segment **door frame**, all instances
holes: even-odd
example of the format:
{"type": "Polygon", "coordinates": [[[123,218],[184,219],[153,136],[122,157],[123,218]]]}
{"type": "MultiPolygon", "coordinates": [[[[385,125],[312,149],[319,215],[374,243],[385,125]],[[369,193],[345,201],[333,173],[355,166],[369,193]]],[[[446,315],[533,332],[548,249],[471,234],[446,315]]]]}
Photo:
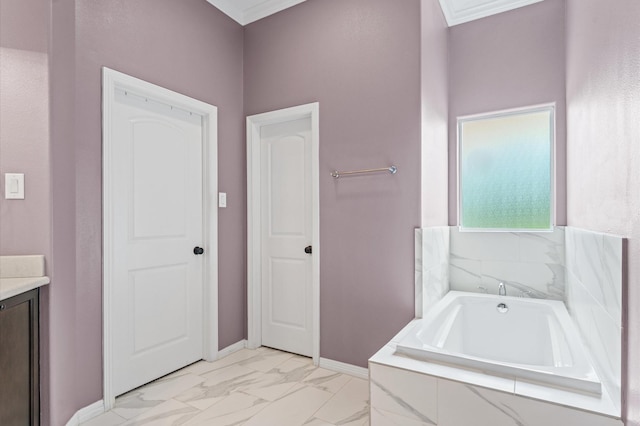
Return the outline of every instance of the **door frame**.
{"type": "Polygon", "coordinates": [[[102,67],[102,125],[103,148],[102,152],[103,230],[103,397],[105,411],[111,410],[116,402],[112,384],[113,367],[112,362],[112,319],[113,299],[112,295],[113,283],[112,271],[113,267],[113,222],[112,205],[119,196],[113,185],[112,177],[115,165],[112,150],[112,108],[116,89],[122,89],[202,116],[203,158],[203,243],[205,247],[203,277],[203,360],[212,361],[218,357],[218,222],[217,195],[218,190],[217,139],[217,107],[108,68],[102,67]]]}
{"type": "Polygon", "coordinates": [[[312,358],[315,365],[319,364],[320,348],[320,251],[319,224],[319,102],[306,104],[250,116],[246,119],[247,145],[247,227],[248,244],[247,257],[248,276],[247,287],[248,338],[247,347],[252,348],[260,347],[262,343],[262,309],[261,254],[261,172],[261,144],[260,131],[263,126],[307,118],[311,118],[311,158],[312,238],[311,245],[313,246],[312,267],[312,358]]]}

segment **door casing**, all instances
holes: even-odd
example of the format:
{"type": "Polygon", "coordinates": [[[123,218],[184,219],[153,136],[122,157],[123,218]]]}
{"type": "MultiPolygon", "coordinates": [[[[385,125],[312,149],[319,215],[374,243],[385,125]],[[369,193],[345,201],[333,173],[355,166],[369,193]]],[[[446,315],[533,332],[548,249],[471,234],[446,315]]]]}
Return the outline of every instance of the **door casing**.
{"type": "Polygon", "coordinates": [[[247,117],[247,189],[248,221],[247,225],[248,245],[247,258],[248,272],[247,304],[248,320],[248,338],[247,347],[252,348],[260,347],[262,343],[262,322],[261,247],[261,186],[260,182],[261,172],[261,140],[260,131],[262,126],[286,122],[306,118],[311,118],[311,145],[312,157],[311,161],[312,199],[312,245],[313,249],[312,260],[312,338],[313,342],[312,357],[314,364],[318,366],[320,353],[320,314],[319,310],[320,288],[320,276],[319,199],[319,102],[268,112],[247,117]]]}
{"type": "Polygon", "coordinates": [[[206,249],[204,254],[203,321],[203,360],[212,361],[218,358],[218,257],[217,164],[217,107],[122,73],[103,66],[102,90],[103,150],[103,174],[102,178],[103,204],[103,400],[105,412],[113,408],[115,401],[112,384],[112,315],[113,299],[111,294],[113,283],[112,271],[113,265],[113,221],[111,207],[119,195],[111,180],[116,160],[112,153],[112,107],[116,87],[153,100],[171,105],[202,116],[203,156],[203,242],[206,249]]]}

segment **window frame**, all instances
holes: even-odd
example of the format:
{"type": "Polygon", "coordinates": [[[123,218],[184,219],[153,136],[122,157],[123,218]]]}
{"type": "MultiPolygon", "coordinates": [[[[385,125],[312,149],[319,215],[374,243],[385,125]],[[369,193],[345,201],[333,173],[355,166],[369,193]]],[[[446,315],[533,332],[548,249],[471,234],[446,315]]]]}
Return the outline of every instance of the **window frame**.
{"type": "Polygon", "coordinates": [[[488,112],[457,117],[456,130],[456,151],[457,159],[456,163],[457,167],[457,221],[458,227],[461,232],[552,232],[555,226],[556,212],[556,102],[547,103],[488,112]],[[464,227],[462,221],[462,173],[463,133],[463,125],[468,122],[505,117],[539,112],[550,112],[550,215],[549,228],[488,228],[464,227]]]}

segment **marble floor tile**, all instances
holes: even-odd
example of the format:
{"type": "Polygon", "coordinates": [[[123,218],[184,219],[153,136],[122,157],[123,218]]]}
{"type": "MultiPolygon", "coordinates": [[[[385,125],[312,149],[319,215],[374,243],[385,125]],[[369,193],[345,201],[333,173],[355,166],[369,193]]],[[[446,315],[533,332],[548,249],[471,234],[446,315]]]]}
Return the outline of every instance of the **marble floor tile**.
{"type": "Polygon", "coordinates": [[[177,400],[204,410],[230,394],[256,382],[261,374],[240,365],[235,364],[218,370],[211,371],[201,376],[204,380],[195,386],[175,396],[176,401],[177,400]]]}
{"type": "Polygon", "coordinates": [[[299,426],[303,425],[320,426],[361,426],[369,424],[368,401],[368,381],[316,367],[309,358],[267,348],[254,350],[243,349],[214,362],[200,361],[117,398],[114,409],[82,424],[88,426],[187,425],[232,426],[299,426]]]}
{"type": "Polygon", "coordinates": [[[185,426],[204,425],[217,425],[221,426],[242,424],[258,413],[267,406],[269,402],[260,398],[240,392],[237,392],[223,399],[207,409],[202,411],[196,416],[184,423],[185,426]]]}
{"type": "Polygon", "coordinates": [[[191,374],[185,374],[183,375],[171,375],[153,382],[117,398],[115,406],[112,411],[122,417],[129,419],[133,418],[155,407],[204,381],[203,377],[191,374]]]}
{"type": "Polygon", "coordinates": [[[202,375],[211,371],[227,367],[240,362],[245,361],[258,355],[256,350],[242,349],[214,362],[200,361],[191,365],[182,370],[198,375],[202,375]]]}
{"type": "Polygon", "coordinates": [[[345,375],[321,368],[317,368],[303,380],[302,383],[313,386],[334,394],[341,390],[351,378],[351,376],[345,375]]]}
{"type": "Polygon", "coordinates": [[[296,385],[291,392],[279,399],[271,403],[245,423],[245,426],[298,426],[302,425],[323,405],[334,395],[313,387],[301,385],[296,385]]]}
{"type": "Polygon", "coordinates": [[[304,426],[337,426],[333,424],[320,419],[314,418],[310,418],[305,424],[304,422],[304,426]]]}
{"type": "Polygon", "coordinates": [[[162,426],[171,426],[180,425],[199,414],[200,410],[186,404],[173,400],[168,400],[136,417],[124,423],[123,426],[141,426],[145,425],[162,426]]]}
{"type": "Polygon", "coordinates": [[[312,372],[315,368],[310,359],[305,358],[296,356],[293,356],[281,364],[276,367],[268,371],[271,373],[287,374],[291,374],[298,375],[294,378],[298,378],[301,375],[305,376],[312,372]]]}
{"type": "Polygon", "coordinates": [[[88,421],[83,423],[84,426],[118,426],[126,422],[126,419],[118,415],[111,411],[110,411],[103,414],[88,421]]]}
{"type": "Polygon", "coordinates": [[[349,382],[324,405],[314,414],[314,417],[336,424],[342,425],[361,424],[364,420],[368,420],[369,412],[369,384],[366,380],[355,378],[351,378],[349,382]]]}
{"type": "Polygon", "coordinates": [[[255,351],[257,352],[256,356],[240,362],[238,364],[252,369],[258,371],[265,373],[278,366],[294,356],[293,354],[274,350],[269,348],[261,348],[255,351]]]}
{"type": "Polygon", "coordinates": [[[240,391],[260,398],[272,402],[277,400],[290,391],[296,384],[296,382],[288,381],[285,377],[278,374],[264,374],[256,382],[241,388],[240,391]]]}
{"type": "Polygon", "coordinates": [[[310,419],[302,426],[369,426],[369,416],[367,416],[358,420],[351,422],[343,423],[341,422],[336,424],[325,421],[321,419],[315,418],[310,419]]]}

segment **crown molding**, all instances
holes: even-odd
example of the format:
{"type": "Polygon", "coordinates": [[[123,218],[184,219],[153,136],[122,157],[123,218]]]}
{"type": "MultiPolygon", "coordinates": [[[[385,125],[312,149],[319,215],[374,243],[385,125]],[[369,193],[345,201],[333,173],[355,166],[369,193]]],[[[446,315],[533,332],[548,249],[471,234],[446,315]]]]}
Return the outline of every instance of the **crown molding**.
{"type": "Polygon", "coordinates": [[[439,0],[445,18],[449,27],[489,16],[526,6],[543,1],[544,0],[439,0]]]}

